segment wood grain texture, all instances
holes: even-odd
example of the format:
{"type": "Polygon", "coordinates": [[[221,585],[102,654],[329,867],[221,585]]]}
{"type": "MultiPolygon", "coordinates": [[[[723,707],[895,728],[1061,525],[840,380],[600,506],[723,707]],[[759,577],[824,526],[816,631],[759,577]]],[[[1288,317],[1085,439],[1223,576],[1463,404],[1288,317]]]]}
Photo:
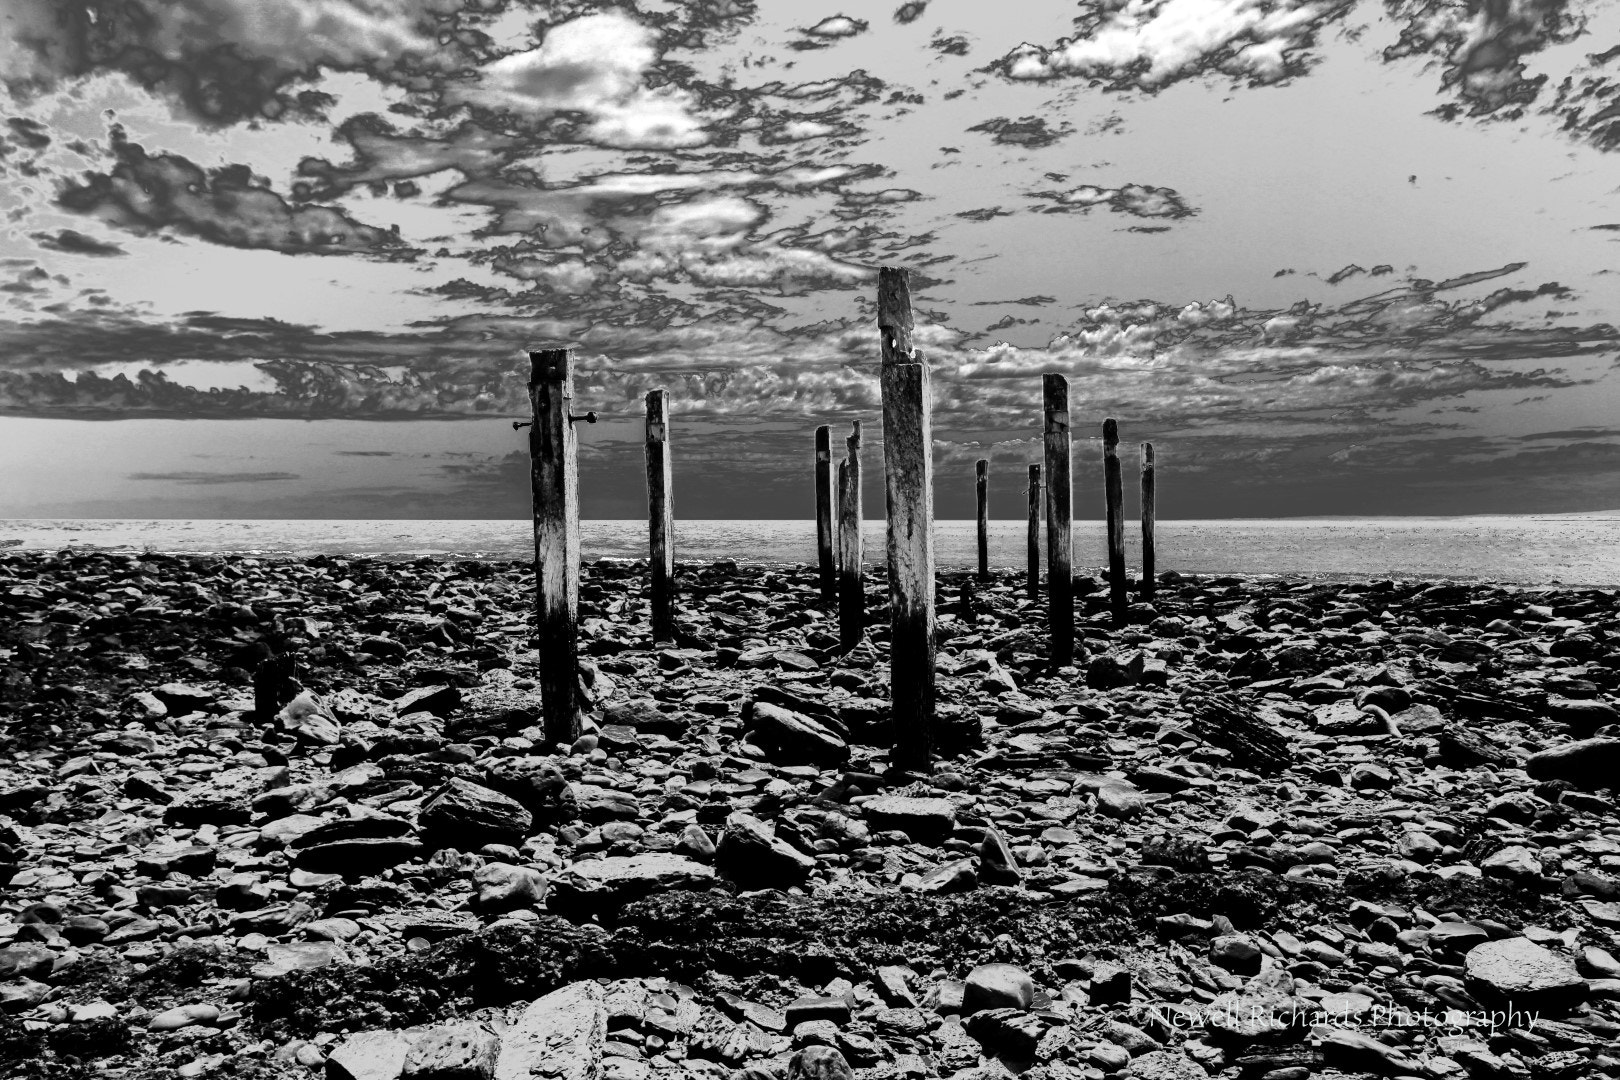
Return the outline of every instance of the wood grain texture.
{"type": "Polygon", "coordinates": [[[977,576],[980,581],[989,581],[988,550],[988,459],[978,459],[975,465],[976,489],[976,523],[978,564],[977,569],[977,576]]]}
{"type": "Polygon", "coordinates": [[[675,634],[675,600],[672,477],[672,465],[669,443],[669,406],[667,389],[650,390],[645,397],[646,413],[645,452],[648,498],[651,607],[651,630],[655,641],[673,641],[675,634]]]}
{"type": "Polygon", "coordinates": [[[1049,661],[1053,668],[1072,664],[1074,655],[1074,600],[1072,566],[1071,447],[1067,380],[1060,374],[1045,374],[1043,378],[1044,460],[1047,524],[1049,661]]]}
{"type": "Polygon", "coordinates": [[[571,348],[531,352],[531,377],[528,388],[534,419],[530,432],[531,478],[534,506],[540,681],[544,734],[548,743],[572,743],[579,735],[577,712],[578,667],[577,636],[579,575],[578,479],[575,436],[569,419],[573,397],[571,348]]]}
{"type": "Polygon", "coordinates": [[[884,267],[880,272],[879,304],[887,530],[887,559],[891,616],[890,657],[892,728],[891,763],[901,768],[924,772],[931,767],[935,743],[935,575],[933,537],[931,391],[928,368],[921,354],[910,351],[911,312],[905,270],[884,267]]]}
{"type": "Polygon", "coordinates": [[[833,488],[830,426],[822,425],[815,429],[815,504],[820,594],[824,603],[831,605],[837,598],[837,564],[834,534],[833,488]]]}
{"type": "Polygon", "coordinates": [[[1155,537],[1156,505],[1154,453],[1152,442],[1140,443],[1140,515],[1142,535],[1142,571],[1140,594],[1144,601],[1150,601],[1154,598],[1156,589],[1156,541],[1155,537]]]}
{"type": "Polygon", "coordinates": [[[1033,600],[1039,599],[1040,579],[1040,562],[1041,558],[1040,541],[1042,489],[1041,484],[1041,464],[1031,462],[1027,467],[1027,534],[1026,538],[1027,568],[1026,587],[1029,598],[1033,600]]]}
{"type": "Polygon", "coordinates": [[[861,421],[855,419],[852,423],[853,432],[846,440],[847,455],[839,467],[840,500],[839,515],[839,619],[841,644],[845,648],[852,648],[860,642],[865,633],[865,603],[863,569],[864,552],[861,531],[862,507],[860,450],[861,444],[861,421]]]}
{"type": "Polygon", "coordinates": [[[1118,426],[1115,419],[1107,418],[1103,425],[1103,457],[1105,481],[1106,526],[1108,570],[1110,590],[1110,609],[1115,626],[1123,625],[1129,603],[1125,564],[1124,521],[1121,466],[1118,455],[1118,426]]]}

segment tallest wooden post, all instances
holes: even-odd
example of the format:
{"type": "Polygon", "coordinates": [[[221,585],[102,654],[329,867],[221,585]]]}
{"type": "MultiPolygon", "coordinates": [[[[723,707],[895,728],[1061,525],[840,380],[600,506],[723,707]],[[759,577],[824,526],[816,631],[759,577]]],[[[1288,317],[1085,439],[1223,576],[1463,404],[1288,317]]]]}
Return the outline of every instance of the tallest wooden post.
{"type": "Polygon", "coordinates": [[[931,767],[934,744],[935,672],[935,581],[932,524],[931,404],[928,368],[912,345],[913,322],[907,270],[885,266],[880,270],[878,292],[887,523],[887,553],[891,614],[892,764],[902,769],[925,771],[931,767]]]}
{"type": "Polygon", "coordinates": [[[577,631],[580,544],[579,540],[576,441],[570,416],[573,394],[571,348],[530,352],[531,376],[528,388],[534,418],[530,434],[539,635],[540,686],[546,743],[572,743],[579,735],[576,706],[578,672],[577,631]]]}
{"type": "Polygon", "coordinates": [[[1074,599],[1072,569],[1071,486],[1071,448],[1067,381],[1061,374],[1050,373],[1043,376],[1044,435],[1047,525],[1049,663],[1055,668],[1072,664],[1074,651],[1074,599]]]}

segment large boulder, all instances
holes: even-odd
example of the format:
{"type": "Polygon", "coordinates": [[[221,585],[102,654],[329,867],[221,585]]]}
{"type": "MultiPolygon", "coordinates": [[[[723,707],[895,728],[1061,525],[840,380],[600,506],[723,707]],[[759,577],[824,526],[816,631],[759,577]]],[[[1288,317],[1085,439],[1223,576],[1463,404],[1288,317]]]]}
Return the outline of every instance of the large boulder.
{"type": "Polygon", "coordinates": [[[1588,989],[1573,960],[1522,937],[1483,942],[1468,951],[1464,961],[1467,986],[1481,1001],[1527,1010],[1554,1008],[1575,1004],[1585,998],[1588,989]]]}

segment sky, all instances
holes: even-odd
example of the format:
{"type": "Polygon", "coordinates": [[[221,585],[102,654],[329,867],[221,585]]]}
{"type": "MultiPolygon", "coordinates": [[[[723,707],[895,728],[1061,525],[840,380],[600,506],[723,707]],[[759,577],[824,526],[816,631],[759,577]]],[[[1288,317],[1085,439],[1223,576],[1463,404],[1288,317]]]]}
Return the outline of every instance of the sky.
{"type": "Polygon", "coordinates": [[[644,515],[644,392],[667,387],[677,516],[808,518],[813,512],[813,429],[863,420],[867,516],[883,514],[876,268],[909,269],[919,350],[932,370],[936,515],[972,516],[975,460],[990,459],[992,516],[1023,516],[1026,464],[1041,460],[1041,374],[1069,378],[1077,517],[1102,516],[1101,421],[1117,418],[1128,476],[1142,441],[1154,443],[1161,518],[1576,512],[1620,508],[1620,5],[1542,0],[1121,0],[997,4],[944,0],[885,5],[729,0],[544,3],[508,0],[0,0],[0,517],[524,518],[528,512],[526,351],[574,346],[577,406],[602,418],[578,438],[584,517],[644,515]]]}

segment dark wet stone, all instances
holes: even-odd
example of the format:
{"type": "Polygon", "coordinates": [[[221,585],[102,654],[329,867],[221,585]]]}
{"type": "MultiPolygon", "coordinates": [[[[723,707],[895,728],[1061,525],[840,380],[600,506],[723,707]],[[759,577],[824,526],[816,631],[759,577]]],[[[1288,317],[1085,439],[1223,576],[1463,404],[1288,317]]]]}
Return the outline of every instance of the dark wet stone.
{"type": "Polygon", "coordinates": [[[418,827],[424,842],[431,847],[453,847],[472,851],[486,843],[520,843],[529,832],[532,824],[532,815],[517,801],[490,788],[453,778],[424,803],[418,815],[418,827]]]}

